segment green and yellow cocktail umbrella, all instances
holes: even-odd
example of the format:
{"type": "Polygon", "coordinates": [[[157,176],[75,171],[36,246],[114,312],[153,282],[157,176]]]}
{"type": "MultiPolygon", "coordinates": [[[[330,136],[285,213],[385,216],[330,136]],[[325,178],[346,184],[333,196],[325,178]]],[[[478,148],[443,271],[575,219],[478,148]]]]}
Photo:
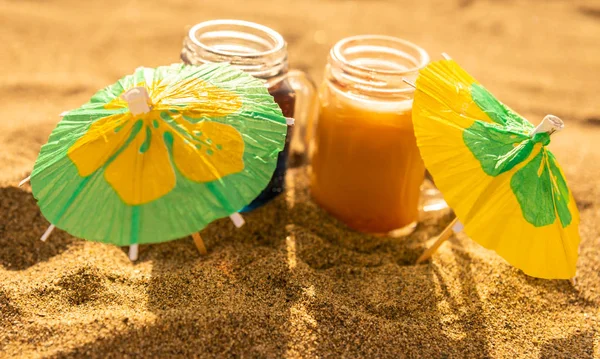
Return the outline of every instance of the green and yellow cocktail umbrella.
{"type": "MultiPolygon", "coordinates": [[[[562,129],[563,121],[549,114],[537,128],[499,101],[452,60],[447,58],[432,63],[420,71],[417,81],[413,109],[413,119],[415,132],[422,157],[436,184],[471,238],[487,248],[494,250],[511,264],[531,276],[552,279],[567,279],[575,276],[580,238],[578,230],[579,216],[575,201],[567,185],[564,175],[552,153],[548,149],[551,133],[562,129]]],[[[437,243],[425,252],[419,262],[429,257],[441,242],[449,236],[453,222],[440,236],[437,243]]]]}
{"type": "Polygon", "coordinates": [[[130,247],[130,257],[137,257],[137,244],[160,242],[191,235],[216,219],[229,216],[239,224],[240,218],[236,212],[252,201],[267,185],[275,168],[278,154],[284,147],[287,121],[261,81],[226,64],[191,66],[177,64],[155,68],[138,68],[135,73],[98,92],[81,108],[67,112],[51,134],[48,143],[43,146],[30,177],[33,194],[37,200],[42,213],[52,225],[44,235],[44,240],[55,226],[84,239],[130,247]]]}

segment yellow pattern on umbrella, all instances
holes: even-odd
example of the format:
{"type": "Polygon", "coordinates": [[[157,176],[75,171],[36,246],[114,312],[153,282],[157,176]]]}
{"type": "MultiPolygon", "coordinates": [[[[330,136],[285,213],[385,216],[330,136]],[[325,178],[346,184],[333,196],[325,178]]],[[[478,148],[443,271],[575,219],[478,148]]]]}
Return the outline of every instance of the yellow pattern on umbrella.
{"type": "MultiPolygon", "coordinates": [[[[244,143],[240,133],[231,126],[215,122],[203,121],[193,123],[184,119],[177,111],[172,111],[173,103],[169,101],[169,84],[162,80],[148,86],[150,112],[134,116],[129,112],[113,115],[94,122],[86,133],[69,148],[68,154],[82,177],[89,176],[107,163],[104,177],[127,205],[138,205],[150,202],[165,195],[175,187],[176,176],[169,157],[169,151],[163,139],[172,142],[173,161],[178,170],[188,179],[198,182],[209,182],[243,170],[244,143]],[[132,130],[136,134],[130,142],[126,143],[132,130]],[[173,127],[183,130],[177,132],[173,127]],[[161,106],[166,110],[161,112],[161,106]]],[[[178,88],[178,100],[184,104],[181,109],[195,118],[210,117],[222,117],[235,112],[242,106],[239,96],[234,93],[211,85],[199,79],[195,79],[178,88]]],[[[127,108],[128,103],[119,96],[103,107],[107,109],[127,108]]]]}

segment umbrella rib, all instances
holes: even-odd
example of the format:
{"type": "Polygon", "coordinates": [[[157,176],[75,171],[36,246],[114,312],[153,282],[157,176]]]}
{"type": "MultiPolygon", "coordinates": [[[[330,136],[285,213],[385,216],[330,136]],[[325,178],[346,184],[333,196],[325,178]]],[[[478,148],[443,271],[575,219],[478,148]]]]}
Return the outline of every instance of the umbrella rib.
{"type": "MultiPolygon", "coordinates": [[[[552,187],[550,192],[551,192],[553,208],[555,213],[556,217],[555,225],[562,226],[562,222],[559,214],[554,193],[555,189],[552,176],[552,172],[550,166],[550,164],[546,149],[541,150],[544,152],[544,159],[545,165],[548,171],[548,175],[551,182],[552,187]]],[[[565,256],[565,258],[569,258],[569,256],[562,239],[562,228],[560,228],[561,238],[561,246],[565,256]]]]}

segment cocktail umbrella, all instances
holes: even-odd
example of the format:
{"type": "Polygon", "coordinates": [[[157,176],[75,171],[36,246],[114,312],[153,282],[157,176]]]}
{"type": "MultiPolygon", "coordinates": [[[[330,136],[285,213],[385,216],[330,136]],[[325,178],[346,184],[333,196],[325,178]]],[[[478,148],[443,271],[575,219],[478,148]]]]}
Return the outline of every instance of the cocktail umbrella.
{"type": "MultiPolygon", "coordinates": [[[[565,279],[574,277],[580,239],[578,230],[579,214],[573,197],[568,187],[563,173],[554,156],[548,149],[551,133],[563,129],[563,122],[557,117],[548,114],[537,128],[499,101],[452,60],[447,58],[430,64],[421,70],[417,79],[413,110],[414,129],[422,157],[436,184],[464,226],[464,230],[471,238],[487,248],[494,250],[511,264],[531,276],[552,279],[565,279]]],[[[419,262],[429,257],[441,242],[451,234],[453,222],[439,237],[438,242],[423,254],[419,262]]]]}
{"type": "Polygon", "coordinates": [[[84,239],[119,245],[130,245],[130,257],[137,258],[137,244],[161,242],[190,235],[218,218],[231,216],[235,223],[241,222],[237,211],[252,201],[267,185],[275,168],[278,154],[283,149],[287,127],[285,118],[261,81],[226,64],[191,66],[177,64],[155,68],[138,68],[135,73],[98,92],[81,108],[67,112],[51,134],[48,143],[43,146],[30,177],[33,194],[37,200],[42,213],[52,225],[42,238],[46,238],[55,226],[84,239]]]}

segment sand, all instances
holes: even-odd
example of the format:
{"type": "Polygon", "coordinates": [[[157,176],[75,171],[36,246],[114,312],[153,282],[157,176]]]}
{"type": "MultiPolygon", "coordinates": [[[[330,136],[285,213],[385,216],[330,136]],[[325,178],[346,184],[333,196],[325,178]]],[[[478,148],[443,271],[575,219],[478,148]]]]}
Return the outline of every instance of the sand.
{"type": "Polygon", "coordinates": [[[0,66],[0,357],[194,357],[337,358],[341,357],[440,358],[600,358],[600,185],[600,114],[598,104],[600,61],[600,5],[592,1],[384,1],[184,1],[66,1],[0,0],[2,54],[0,66]],[[445,50],[501,99],[535,123],[549,112],[564,118],[568,129],[553,138],[552,149],[562,164],[581,212],[581,249],[576,283],[532,279],[460,233],[443,246],[430,263],[417,266],[412,264],[434,234],[452,219],[449,213],[428,217],[409,238],[382,238],[353,233],[310,201],[306,167],[290,171],[288,193],[246,217],[247,225],[237,231],[228,220],[217,221],[202,232],[210,254],[200,258],[190,238],[140,248],[140,260],[131,264],[124,249],[80,240],[57,230],[46,244],[38,240],[48,224],[41,215],[28,187],[15,187],[30,171],[39,149],[58,121],[58,113],[82,105],[97,90],[141,65],[154,66],[176,62],[187,25],[212,18],[239,18],[261,22],[280,31],[289,41],[292,66],[307,71],[320,82],[328,49],[341,37],[363,33],[382,33],[409,39],[424,46],[433,56],[445,50]]]}

